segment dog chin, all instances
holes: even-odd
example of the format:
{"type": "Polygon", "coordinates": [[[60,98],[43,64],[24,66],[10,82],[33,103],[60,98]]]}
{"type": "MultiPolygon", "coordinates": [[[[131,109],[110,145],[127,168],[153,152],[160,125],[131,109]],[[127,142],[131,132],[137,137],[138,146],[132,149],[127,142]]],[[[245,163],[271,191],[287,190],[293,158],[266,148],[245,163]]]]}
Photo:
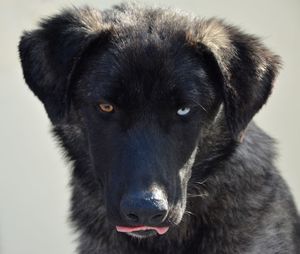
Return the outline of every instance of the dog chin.
{"type": "Polygon", "coordinates": [[[147,230],[145,231],[141,231],[131,232],[125,233],[128,235],[134,238],[141,239],[145,239],[151,237],[156,236],[158,235],[156,231],[154,230],[147,230]]]}

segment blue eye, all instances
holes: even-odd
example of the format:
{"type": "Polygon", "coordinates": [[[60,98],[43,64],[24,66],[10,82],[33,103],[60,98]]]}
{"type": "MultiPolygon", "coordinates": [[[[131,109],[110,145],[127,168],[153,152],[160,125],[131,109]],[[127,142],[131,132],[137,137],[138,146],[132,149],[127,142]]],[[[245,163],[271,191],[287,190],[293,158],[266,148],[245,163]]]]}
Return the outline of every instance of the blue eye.
{"type": "Polygon", "coordinates": [[[181,108],[177,111],[177,113],[178,115],[183,116],[187,115],[190,111],[190,108],[188,107],[183,107],[181,108]]]}

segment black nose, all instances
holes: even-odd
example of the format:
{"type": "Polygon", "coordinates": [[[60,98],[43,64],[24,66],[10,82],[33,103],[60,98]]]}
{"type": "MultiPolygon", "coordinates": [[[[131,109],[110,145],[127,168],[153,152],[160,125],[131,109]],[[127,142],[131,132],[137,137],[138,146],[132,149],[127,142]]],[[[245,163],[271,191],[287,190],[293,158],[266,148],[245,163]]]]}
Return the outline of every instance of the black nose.
{"type": "Polygon", "coordinates": [[[167,200],[161,191],[157,191],[153,192],[136,192],[125,195],[122,199],[120,205],[121,213],[126,222],[132,225],[146,225],[153,226],[161,224],[166,218],[168,211],[168,205],[167,200]]]}

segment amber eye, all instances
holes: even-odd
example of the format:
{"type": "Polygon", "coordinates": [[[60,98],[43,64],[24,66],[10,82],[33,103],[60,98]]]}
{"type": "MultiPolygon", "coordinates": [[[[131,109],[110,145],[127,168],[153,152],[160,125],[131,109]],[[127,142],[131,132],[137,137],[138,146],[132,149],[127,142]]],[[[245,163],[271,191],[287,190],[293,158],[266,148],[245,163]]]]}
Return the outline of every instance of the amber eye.
{"type": "Polygon", "coordinates": [[[106,113],[110,113],[114,111],[114,109],[113,105],[106,103],[101,103],[100,102],[99,107],[101,111],[106,113]]]}

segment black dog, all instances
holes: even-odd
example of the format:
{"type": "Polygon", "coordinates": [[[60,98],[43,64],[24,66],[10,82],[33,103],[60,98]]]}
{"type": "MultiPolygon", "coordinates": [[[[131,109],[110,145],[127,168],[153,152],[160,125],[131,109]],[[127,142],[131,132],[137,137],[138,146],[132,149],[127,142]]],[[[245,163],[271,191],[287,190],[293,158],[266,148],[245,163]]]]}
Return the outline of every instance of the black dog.
{"type": "Polygon", "coordinates": [[[55,136],[59,139],[73,165],[72,219],[80,234],[79,254],[153,253],[254,254],[299,254],[299,218],[288,188],[274,167],[273,140],[249,121],[267,100],[280,64],[279,58],[262,45],[258,39],[216,19],[202,20],[169,10],[145,8],[132,4],[123,4],[103,12],[87,8],[67,10],[53,17],[43,20],[38,29],[23,35],[19,48],[25,80],[31,89],[43,103],[54,127],[55,136]]]}

